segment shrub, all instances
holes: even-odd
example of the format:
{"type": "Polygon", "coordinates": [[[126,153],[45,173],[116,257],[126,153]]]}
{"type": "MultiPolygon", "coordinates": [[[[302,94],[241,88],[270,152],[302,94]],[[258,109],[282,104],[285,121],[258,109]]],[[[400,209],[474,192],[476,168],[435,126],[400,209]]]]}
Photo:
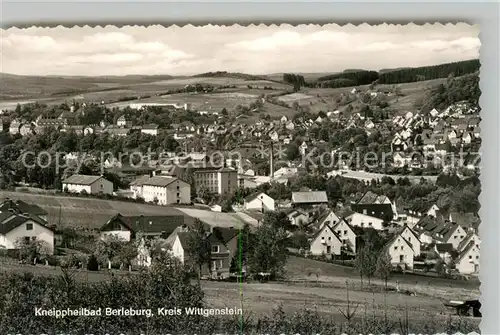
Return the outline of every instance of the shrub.
{"type": "Polygon", "coordinates": [[[95,255],[93,255],[93,254],[89,256],[87,263],[87,270],[92,271],[98,271],[99,269],[99,264],[97,259],[95,255]]]}

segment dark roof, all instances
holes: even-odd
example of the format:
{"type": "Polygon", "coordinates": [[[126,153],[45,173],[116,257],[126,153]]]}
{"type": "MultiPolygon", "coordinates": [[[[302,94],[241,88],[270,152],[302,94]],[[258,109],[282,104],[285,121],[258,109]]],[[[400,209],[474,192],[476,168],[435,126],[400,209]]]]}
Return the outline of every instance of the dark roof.
{"type": "Polygon", "coordinates": [[[474,241],[470,241],[466,248],[464,249],[463,249],[459,256],[457,260],[457,262],[460,262],[467,254],[470,250],[474,248],[475,244],[474,245],[474,241]]]}
{"type": "Polygon", "coordinates": [[[452,252],[454,250],[453,245],[454,244],[448,243],[439,243],[435,245],[436,250],[440,253],[448,252],[452,252]]]}
{"type": "Polygon", "coordinates": [[[190,242],[191,235],[192,237],[194,233],[192,232],[178,232],[177,235],[184,250],[186,250],[189,248],[190,242]]]}
{"type": "Polygon", "coordinates": [[[69,184],[86,185],[90,185],[94,183],[98,180],[104,177],[100,176],[88,175],[82,175],[76,174],[69,177],[62,181],[62,183],[69,184]]]}
{"type": "Polygon", "coordinates": [[[16,228],[29,221],[32,221],[54,232],[54,229],[48,225],[46,221],[42,219],[37,216],[28,214],[26,215],[13,213],[15,212],[4,212],[0,214],[0,234],[4,235],[16,228]]]}
{"type": "Polygon", "coordinates": [[[21,200],[17,200],[5,199],[6,200],[1,203],[0,204],[0,212],[6,211],[10,209],[12,209],[16,210],[20,213],[29,213],[38,216],[44,216],[48,214],[47,212],[37,205],[35,204],[29,204],[21,200]]]}
{"type": "Polygon", "coordinates": [[[225,244],[226,244],[238,235],[239,231],[240,230],[232,228],[214,227],[212,233],[216,238],[225,244]]]}
{"type": "Polygon", "coordinates": [[[113,224],[117,223],[122,225],[131,231],[136,232],[155,233],[162,234],[160,233],[170,234],[178,227],[183,225],[185,217],[182,215],[156,216],[124,216],[120,214],[116,214],[101,227],[101,231],[107,231],[108,229],[112,230],[113,224]]]}

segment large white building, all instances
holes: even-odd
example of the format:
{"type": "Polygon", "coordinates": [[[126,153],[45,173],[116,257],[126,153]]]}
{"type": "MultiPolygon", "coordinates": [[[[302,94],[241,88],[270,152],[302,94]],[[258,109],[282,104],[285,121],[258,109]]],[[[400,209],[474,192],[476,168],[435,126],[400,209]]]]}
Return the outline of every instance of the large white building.
{"type": "Polygon", "coordinates": [[[32,213],[27,212],[18,207],[6,206],[4,202],[0,207],[0,248],[11,249],[18,249],[20,243],[31,243],[35,241],[41,243],[41,253],[49,254],[53,254],[54,250],[54,229],[43,219],[32,213]]]}
{"type": "Polygon", "coordinates": [[[202,186],[206,187],[213,193],[220,195],[231,193],[238,188],[238,177],[237,170],[230,168],[225,167],[217,169],[196,169],[194,172],[195,184],[197,189],[202,186]]]}
{"type": "Polygon", "coordinates": [[[141,177],[131,184],[131,191],[134,192],[134,198],[141,197],[147,202],[153,202],[161,205],[180,204],[191,204],[191,186],[187,183],[177,178],[169,176],[154,176],[152,177],[141,177]]]}
{"type": "Polygon", "coordinates": [[[348,223],[352,226],[363,228],[372,228],[378,230],[383,230],[384,228],[383,224],[384,220],[375,217],[360,213],[355,212],[345,218],[348,223]]]}
{"type": "Polygon", "coordinates": [[[81,175],[76,174],[62,181],[63,189],[68,191],[71,193],[80,193],[84,191],[88,194],[106,194],[113,195],[113,183],[101,176],[81,175]]]}

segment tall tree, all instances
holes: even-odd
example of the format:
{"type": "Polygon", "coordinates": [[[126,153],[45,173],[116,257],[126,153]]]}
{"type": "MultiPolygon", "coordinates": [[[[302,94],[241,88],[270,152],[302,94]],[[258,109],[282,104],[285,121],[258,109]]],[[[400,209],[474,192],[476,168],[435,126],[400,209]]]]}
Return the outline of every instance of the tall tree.
{"type": "Polygon", "coordinates": [[[189,237],[187,251],[188,258],[198,267],[198,278],[201,279],[203,266],[207,264],[210,274],[211,272],[211,245],[209,237],[209,233],[205,229],[205,227],[202,221],[196,218],[194,224],[192,231],[189,233],[189,237]]]}

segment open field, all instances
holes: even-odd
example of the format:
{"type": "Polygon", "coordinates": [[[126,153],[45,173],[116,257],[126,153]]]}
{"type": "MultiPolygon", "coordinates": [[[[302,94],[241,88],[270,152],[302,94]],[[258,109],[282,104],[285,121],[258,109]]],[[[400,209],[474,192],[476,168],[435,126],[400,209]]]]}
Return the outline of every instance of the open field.
{"type": "MultiPolygon", "coordinates": [[[[269,80],[250,80],[220,76],[210,77],[135,76],[115,77],[29,77],[0,74],[0,78],[4,79],[1,85],[0,108],[5,109],[15,108],[17,103],[28,103],[36,100],[49,104],[57,104],[65,101],[78,100],[88,102],[99,102],[104,101],[110,107],[117,107],[122,108],[133,103],[191,103],[193,109],[219,111],[223,108],[232,110],[239,105],[248,105],[262,94],[269,95],[281,94],[286,91],[290,91],[291,86],[280,82],[283,74],[275,74],[268,76],[269,80]],[[218,90],[210,94],[180,94],[162,95],[168,90],[181,88],[195,84],[211,85],[215,87],[224,86],[233,86],[237,87],[218,90]],[[150,96],[150,98],[121,102],[115,102],[124,97],[150,96]],[[265,91],[264,87],[273,88],[265,91]]],[[[302,106],[308,106],[312,112],[331,111],[348,106],[340,106],[337,102],[338,97],[352,90],[352,86],[342,88],[303,88],[301,92],[282,96],[278,98],[291,106],[295,102],[302,106]]],[[[415,102],[422,99],[425,95],[428,89],[446,81],[446,78],[426,81],[393,85],[377,85],[375,89],[382,89],[397,87],[401,90],[402,96],[398,97],[394,96],[386,97],[392,108],[402,112],[414,109],[415,102]]],[[[263,112],[272,116],[293,115],[295,111],[279,106],[266,104],[263,112]]],[[[363,105],[357,100],[350,104],[356,111],[363,105]]],[[[325,74],[309,74],[308,80],[312,80],[325,74]]],[[[357,87],[362,91],[367,91],[368,85],[357,87]]]]}
{"type": "MultiPolygon", "coordinates": [[[[208,305],[217,308],[242,306],[244,310],[254,315],[261,315],[270,314],[276,307],[281,306],[285,312],[290,313],[297,312],[306,308],[315,309],[321,314],[325,314],[334,317],[340,317],[339,309],[346,309],[347,303],[346,278],[342,278],[341,267],[323,262],[322,269],[330,268],[329,275],[330,280],[317,283],[311,279],[307,282],[295,283],[238,283],[203,281],[202,285],[208,305]],[[338,273],[339,277],[332,277],[333,273],[338,273]]],[[[446,300],[467,298],[460,294],[465,287],[448,287],[436,285],[428,288],[422,286],[423,293],[417,292],[416,296],[410,296],[403,293],[393,292],[383,292],[380,288],[381,282],[369,289],[361,289],[358,281],[353,276],[349,281],[349,301],[352,307],[358,305],[359,315],[366,313],[370,315],[381,315],[386,309],[390,317],[401,318],[406,308],[410,318],[417,320],[429,320],[429,317],[438,317],[444,323],[447,312],[443,304],[446,300]]],[[[39,275],[61,275],[61,270],[53,267],[10,264],[2,264],[0,271],[13,272],[34,272],[39,275]]],[[[106,270],[99,272],[92,272],[84,270],[74,270],[75,280],[91,283],[111,279],[111,274],[106,270]]],[[[130,273],[126,272],[114,271],[115,276],[137,275],[137,271],[130,273]]],[[[302,259],[311,267],[315,267],[317,261],[302,259]]],[[[289,270],[294,267],[297,260],[292,257],[288,266],[289,270]]],[[[395,279],[391,279],[390,287],[395,285],[395,279]]],[[[405,284],[401,284],[401,289],[405,291],[405,284]]]]}
{"type": "Polygon", "coordinates": [[[0,191],[0,201],[6,198],[23,200],[28,203],[33,203],[38,205],[48,212],[48,219],[49,223],[59,223],[59,213],[61,213],[61,223],[72,226],[81,226],[87,228],[98,228],[104,224],[109,218],[119,213],[123,215],[185,215],[185,223],[191,223],[195,218],[199,218],[207,224],[227,227],[231,226],[237,228],[242,227],[244,221],[236,215],[186,208],[176,208],[168,206],[159,206],[146,204],[89,198],[73,197],[26,193],[0,191]]]}

